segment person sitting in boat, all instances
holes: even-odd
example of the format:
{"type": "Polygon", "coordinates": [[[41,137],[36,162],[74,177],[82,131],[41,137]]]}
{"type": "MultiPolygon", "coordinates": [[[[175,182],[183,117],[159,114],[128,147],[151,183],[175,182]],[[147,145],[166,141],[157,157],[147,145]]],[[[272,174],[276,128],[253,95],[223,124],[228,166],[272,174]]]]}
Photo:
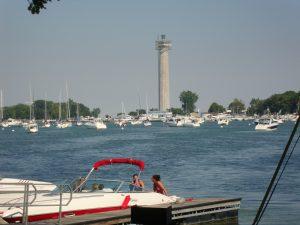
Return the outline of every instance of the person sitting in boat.
{"type": "Polygon", "coordinates": [[[85,181],[85,178],[84,177],[80,177],[80,178],[76,180],[75,185],[75,190],[74,188],[75,192],[80,192],[84,189],[85,183],[84,185],[85,181]]]}
{"type": "Polygon", "coordinates": [[[160,175],[153,175],[151,179],[153,183],[153,191],[161,194],[168,195],[167,191],[162,182],[161,179],[160,175]]]}
{"type": "Polygon", "coordinates": [[[96,191],[103,190],[104,186],[105,185],[101,184],[94,183],[92,186],[92,191],[96,191]]]}
{"type": "Polygon", "coordinates": [[[132,181],[130,185],[130,191],[142,191],[144,188],[145,187],[144,182],[140,179],[139,178],[138,174],[134,174],[132,177],[132,181]]]}

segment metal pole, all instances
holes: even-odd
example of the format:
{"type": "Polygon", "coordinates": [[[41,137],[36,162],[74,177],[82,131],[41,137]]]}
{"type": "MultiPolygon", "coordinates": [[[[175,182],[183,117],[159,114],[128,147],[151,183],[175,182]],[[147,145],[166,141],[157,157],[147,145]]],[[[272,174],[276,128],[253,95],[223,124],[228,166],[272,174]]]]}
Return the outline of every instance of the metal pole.
{"type": "Polygon", "coordinates": [[[27,182],[24,187],[24,194],[23,209],[23,216],[22,221],[24,225],[27,225],[28,223],[28,199],[29,185],[27,182]]]}
{"type": "Polygon", "coordinates": [[[59,209],[59,213],[58,224],[61,225],[62,210],[62,190],[60,186],[60,200],[59,209]]]}

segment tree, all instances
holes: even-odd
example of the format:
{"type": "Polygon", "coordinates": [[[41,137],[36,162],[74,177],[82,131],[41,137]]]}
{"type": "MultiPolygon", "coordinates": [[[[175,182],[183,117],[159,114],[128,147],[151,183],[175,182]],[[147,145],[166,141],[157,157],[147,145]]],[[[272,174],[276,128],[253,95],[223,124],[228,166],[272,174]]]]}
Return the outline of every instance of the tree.
{"type": "Polygon", "coordinates": [[[269,109],[271,113],[278,113],[280,112],[284,114],[287,113],[293,113],[297,111],[298,104],[300,96],[299,93],[292,91],[288,91],[281,94],[275,94],[268,98],[264,101],[264,109],[269,109]]]}
{"type": "MultiPolygon", "coordinates": [[[[10,118],[25,119],[29,119],[29,105],[21,104],[17,104],[17,105],[6,107],[4,107],[4,118],[6,119],[10,118]]],[[[50,119],[57,119],[59,116],[59,103],[56,103],[52,101],[47,101],[47,118],[50,119]]],[[[37,100],[35,101],[34,102],[34,115],[35,119],[44,119],[45,109],[45,100],[37,100]]],[[[97,108],[92,110],[93,111],[91,112],[89,108],[83,104],[79,103],[79,107],[80,115],[83,116],[88,116],[93,112],[97,117],[101,109],[97,108]]],[[[71,117],[75,118],[76,116],[77,107],[77,103],[70,99],[70,109],[71,117]]],[[[66,102],[61,104],[62,112],[62,119],[66,119],[66,110],[67,106],[66,102]]]]}
{"type": "Polygon", "coordinates": [[[198,95],[197,94],[190,91],[182,91],[179,97],[180,100],[182,104],[182,108],[186,113],[190,113],[195,111],[195,103],[196,103],[198,99],[198,95]]]}
{"type": "Polygon", "coordinates": [[[250,103],[250,106],[247,111],[247,114],[251,115],[255,114],[259,114],[260,115],[265,113],[268,111],[272,113],[280,113],[284,114],[289,113],[293,113],[297,112],[299,103],[300,96],[300,92],[290,91],[289,91],[279,94],[275,94],[266,99],[262,100],[253,98],[250,103]]]}
{"type": "Polygon", "coordinates": [[[244,110],[245,110],[245,105],[242,101],[242,100],[237,99],[236,97],[229,105],[228,107],[231,111],[232,113],[239,114],[244,110]]]}
{"type": "Polygon", "coordinates": [[[247,115],[252,115],[256,114],[260,115],[263,114],[264,110],[264,101],[259,99],[260,98],[252,98],[252,100],[250,102],[250,106],[247,110],[247,115]]]}
{"type": "Polygon", "coordinates": [[[138,115],[137,111],[132,111],[128,113],[130,114],[129,115],[133,117],[136,117],[138,115]]]}
{"type": "Polygon", "coordinates": [[[101,112],[100,108],[95,108],[91,111],[91,115],[94,117],[98,117],[101,112]]]}
{"type": "Polygon", "coordinates": [[[180,108],[171,108],[170,111],[171,111],[173,115],[184,115],[185,114],[183,110],[180,108]]]}
{"type": "Polygon", "coordinates": [[[221,105],[215,102],[213,102],[210,106],[208,110],[209,113],[221,113],[225,111],[225,108],[221,105]]]}
{"type": "MultiPolygon", "coordinates": [[[[32,14],[39,14],[41,9],[46,9],[45,5],[49,2],[53,1],[51,0],[32,0],[30,1],[28,0],[29,4],[28,9],[32,14]]],[[[58,1],[60,0],[56,0],[58,1]]]]}
{"type": "Polygon", "coordinates": [[[139,115],[144,114],[146,114],[146,110],[144,109],[138,109],[135,111],[137,111],[139,115]]]}

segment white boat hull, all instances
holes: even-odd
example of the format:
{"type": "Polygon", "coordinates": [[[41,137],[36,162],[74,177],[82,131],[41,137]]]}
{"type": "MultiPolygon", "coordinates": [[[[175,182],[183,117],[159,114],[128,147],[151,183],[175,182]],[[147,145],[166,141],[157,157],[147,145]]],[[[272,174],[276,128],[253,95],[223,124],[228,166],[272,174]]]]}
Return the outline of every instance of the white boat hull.
{"type": "Polygon", "coordinates": [[[255,126],[255,130],[268,131],[276,130],[278,125],[279,124],[266,124],[268,125],[262,124],[258,124],[255,126]]]}
{"type": "MultiPolygon", "coordinates": [[[[62,209],[62,217],[105,212],[124,209],[136,205],[152,205],[166,203],[173,203],[179,198],[175,197],[170,197],[153,192],[148,192],[108,193],[101,191],[89,193],[73,193],[73,197],[71,201],[68,205],[64,205],[62,209]]],[[[43,194],[38,196],[35,202],[35,206],[29,206],[28,211],[28,221],[30,222],[49,219],[54,219],[58,218],[59,212],[58,213],[59,195],[51,195],[43,194]],[[39,206],[45,204],[49,205],[53,204],[53,206],[39,206]]],[[[1,217],[8,222],[21,222],[22,218],[22,210],[18,207],[13,207],[6,210],[5,209],[1,217]]],[[[63,195],[63,204],[67,204],[70,194],[65,192],[63,195]]]]}

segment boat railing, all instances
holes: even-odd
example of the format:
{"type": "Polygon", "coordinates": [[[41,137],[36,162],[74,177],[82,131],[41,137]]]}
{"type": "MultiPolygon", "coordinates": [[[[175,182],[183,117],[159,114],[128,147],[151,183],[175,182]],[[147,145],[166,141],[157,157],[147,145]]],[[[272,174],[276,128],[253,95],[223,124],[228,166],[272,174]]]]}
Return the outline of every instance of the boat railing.
{"type": "Polygon", "coordinates": [[[11,186],[16,187],[23,186],[25,189],[15,190],[0,190],[0,197],[2,193],[3,194],[20,194],[20,196],[16,196],[12,199],[4,203],[0,203],[0,207],[6,207],[8,208],[17,207],[22,209],[22,224],[27,225],[28,223],[28,207],[39,207],[43,206],[44,207],[55,206],[59,207],[58,210],[58,224],[61,225],[62,211],[62,207],[69,205],[73,198],[73,193],[72,188],[68,185],[64,184],[60,185],[49,184],[37,183],[7,183],[1,182],[0,185],[3,186],[11,186]],[[35,203],[38,194],[41,193],[49,194],[53,194],[53,190],[38,190],[37,186],[48,186],[51,185],[56,186],[56,191],[59,196],[59,204],[45,204],[35,203]],[[66,203],[63,203],[63,193],[69,193],[66,203]],[[32,200],[29,199],[30,196],[33,196],[32,200]],[[70,191],[66,191],[66,189],[69,190],[70,191]],[[29,188],[32,187],[32,189],[29,188]]]}

